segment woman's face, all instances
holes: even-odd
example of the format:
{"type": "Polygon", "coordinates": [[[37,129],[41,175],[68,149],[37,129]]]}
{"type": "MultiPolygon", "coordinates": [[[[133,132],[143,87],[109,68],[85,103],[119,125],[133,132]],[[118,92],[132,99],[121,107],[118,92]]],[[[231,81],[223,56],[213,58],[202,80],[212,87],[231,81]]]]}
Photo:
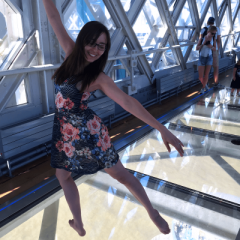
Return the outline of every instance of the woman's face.
{"type": "Polygon", "coordinates": [[[100,58],[105,51],[105,48],[107,44],[107,38],[105,33],[102,33],[96,41],[96,42],[91,45],[91,44],[86,45],[85,48],[85,52],[86,60],[88,64],[93,62],[100,58]]]}
{"type": "Polygon", "coordinates": [[[211,31],[213,32],[208,32],[207,36],[208,34],[208,37],[213,37],[214,35],[215,33],[216,35],[216,31],[211,31]]]}

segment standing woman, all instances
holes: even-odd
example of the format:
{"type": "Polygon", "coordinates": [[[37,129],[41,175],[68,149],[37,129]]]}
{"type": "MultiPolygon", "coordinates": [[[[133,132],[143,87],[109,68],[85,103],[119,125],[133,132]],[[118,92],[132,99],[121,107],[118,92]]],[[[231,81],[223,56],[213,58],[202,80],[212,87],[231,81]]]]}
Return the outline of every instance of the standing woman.
{"type": "Polygon", "coordinates": [[[240,97],[240,60],[238,60],[237,64],[235,64],[233,71],[233,78],[230,86],[231,88],[231,96],[235,96],[234,95],[233,93],[235,89],[237,89],[237,96],[240,97]]]}
{"type": "Polygon", "coordinates": [[[199,57],[198,66],[199,80],[200,80],[202,84],[202,88],[199,93],[204,93],[204,91],[208,91],[209,89],[207,85],[209,73],[211,69],[212,63],[213,65],[213,58],[212,51],[215,50],[216,42],[215,35],[218,29],[214,26],[210,26],[207,31],[207,33],[204,37],[199,39],[196,49],[197,50],[199,50],[199,57]]]}
{"type": "Polygon", "coordinates": [[[125,185],[140,203],[144,206],[148,213],[150,218],[162,233],[167,234],[171,232],[167,223],[153,207],[144,189],[138,180],[123,167],[118,155],[110,141],[107,127],[103,123],[101,119],[88,107],[88,101],[90,97],[95,90],[99,89],[126,110],[154,128],[160,131],[163,141],[169,152],[171,151],[169,144],[175,147],[181,156],[183,156],[182,142],[177,138],[151,115],[137,100],[126,94],[117,87],[112,79],[103,73],[104,68],[108,58],[108,52],[110,48],[110,37],[107,28],[99,22],[95,21],[89,22],[84,25],[77,38],[76,43],[69,37],[63,25],[59,14],[55,6],[51,0],[43,0],[48,19],[56,35],[59,42],[66,54],[65,60],[53,76],[55,87],[56,101],[56,109],[53,130],[51,160],[51,166],[56,169],[56,175],[64,192],[68,204],[73,215],[73,220],[69,220],[70,226],[78,232],[80,236],[84,236],[86,232],[84,228],[81,216],[80,199],[78,189],[74,181],[71,176],[71,172],[86,174],[92,174],[103,169],[116,180],[125,185]]]}

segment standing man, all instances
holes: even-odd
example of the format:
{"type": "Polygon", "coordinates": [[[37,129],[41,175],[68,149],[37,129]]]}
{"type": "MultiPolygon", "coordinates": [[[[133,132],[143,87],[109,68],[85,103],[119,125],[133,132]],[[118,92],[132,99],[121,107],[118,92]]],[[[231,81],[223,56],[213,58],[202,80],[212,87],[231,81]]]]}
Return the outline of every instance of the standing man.
{"type": "MultiPolygon", "coordinates": [[[[214,77],[214,87],[219,88],[223,88],[226,86],[220,85],[218,80],[219,72],[219,51],[221,44],[221,35],[220,30],[217,26],[217,32],[215,36],[216,40],[216,50],[213,50],[213,59],[214,77]]],[[[214,25],[215,19],[216,18],[210,17],[209,18],[207,24],[207,28],[214,25]]],[[[204,27],[201,31],[200,39],[201,37],[202,39],[205,31],[206,31],[204,27]]]]}

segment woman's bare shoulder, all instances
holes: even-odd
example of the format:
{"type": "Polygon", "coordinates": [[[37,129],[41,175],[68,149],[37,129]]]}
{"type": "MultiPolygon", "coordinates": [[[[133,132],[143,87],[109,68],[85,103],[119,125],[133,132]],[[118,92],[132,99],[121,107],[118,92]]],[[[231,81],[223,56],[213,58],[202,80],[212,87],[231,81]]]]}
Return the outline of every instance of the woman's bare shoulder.
{"type": "Polygon", "coordinates": [[[103,86],[101,85],[108,84],[109,82],[113,82],[112,78],[111,78],[103,72],[101,72],[98,76],[95,82],[97,84],[103,86]]]}

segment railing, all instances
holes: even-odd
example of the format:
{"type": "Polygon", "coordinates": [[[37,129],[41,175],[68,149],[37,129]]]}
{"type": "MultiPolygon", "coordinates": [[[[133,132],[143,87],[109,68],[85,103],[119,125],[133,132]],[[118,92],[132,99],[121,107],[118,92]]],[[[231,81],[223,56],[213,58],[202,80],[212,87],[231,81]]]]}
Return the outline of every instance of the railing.
{"type": "MultiPolygon", "coordinates": [[[[53,64],[35,66],[31,67],[20,68],[18,69],[8,70],[0,71],[0,77],[5,76],[7,76],[17,74],[21,74],[35,72],[51,70],[54,70],[60,67],[61,65],[61,63],[53,65],[53,64]]],[[[176,49],[176,48],[188,46],[197,44],[197,42],[188,42],[188,43],[180,45],[173,45],[173,46],[156,49],[145,51],[139,52],[135,52],[131,54],[122,55],[114,56],[108,58],[109,61],[123,59],[129,58],[131,59],[135,57],[159,52],[163,52],[171,49],[176,49]]],[[[240,31],[237,32],[228,34],[228,35],[221,36],[221,38],[228,36],[235,35],[239,33],[240,33],[240,31]]],[[[130,85],[133,85],[133,81],[132,84],[130,85]]],[[[134,80],[132,79],[131,79],[132,81],[134,80]]]]}

